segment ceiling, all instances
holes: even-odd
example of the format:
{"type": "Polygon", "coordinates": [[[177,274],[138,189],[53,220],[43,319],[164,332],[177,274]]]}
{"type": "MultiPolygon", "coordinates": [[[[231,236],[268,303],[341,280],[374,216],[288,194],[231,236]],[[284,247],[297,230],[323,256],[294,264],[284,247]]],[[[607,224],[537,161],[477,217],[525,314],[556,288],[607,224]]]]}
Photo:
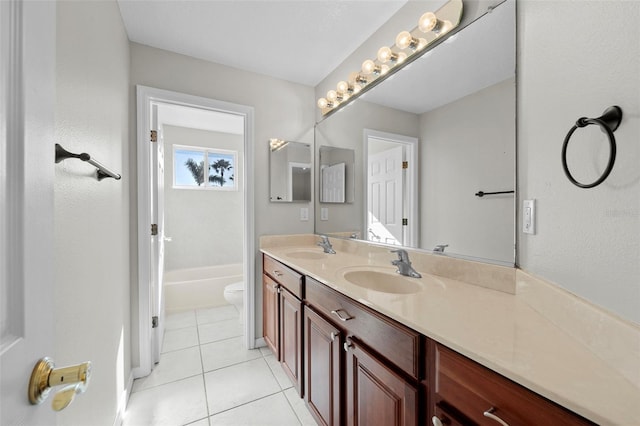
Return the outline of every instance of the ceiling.
{"type": "Polygon", "coordinates": [[[405,4],[407,0],[234,0],[117,0],[129,39],[134,42],[289,81],[314,87],[320,82],[396,12],[405,4]]]}

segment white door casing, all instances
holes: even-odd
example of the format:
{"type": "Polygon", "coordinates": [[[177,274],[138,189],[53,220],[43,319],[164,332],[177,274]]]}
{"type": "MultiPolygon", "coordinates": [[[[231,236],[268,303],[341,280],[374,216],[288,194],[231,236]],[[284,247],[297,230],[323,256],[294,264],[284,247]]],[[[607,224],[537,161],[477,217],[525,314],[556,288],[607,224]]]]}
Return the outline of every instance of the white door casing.
{"type": "Polygon", "coordinates": [[[368,170],[367,191],[368,205],[367,234],[369,240],[396,245],[404,245],[403,228],[403,202],[404,186],[402,169],[403,153],[403,147],[399,145],[391,149],[375,154],[369,155],[368,162],[368,170]]]}
{"type": "Polygon", "coordinates": [[[164,146],[162,125],[158,121],[158,105],[152,105],[151,127],[149,133],[154,130],[156,142],[149,143],[149,148],[151,152],[151,165],[152,171],[150,192],[152,197],[151,206],[151,223],[156,225],[156,235],[150,234],[152,251],[151,266],[151,274],[152,280],[151,289],[152,299],[151,303],[152,309],[152,316],[155,320],[155,324],[152,324],[152,363],[159,363],[164,334],[164,294],[163,287],[165,242],[164,221],[164,146]]]}
{"type": "Polygon", "coordinates": [[[250,349],[256,347],[255,314],[255,242],[253,186],[253,120],[254,108],[246,106],[160,89],[137,85],[137,133],[138,201],[138,282],[137,329],[138,343],[139,365],[133,368],[134,377],[144,377],[151,372],[153,362],[151,317],[153,313],[151,288],[152,250],[149,235],[151,224],[151,196],[148,190],[151,178],[150,166],[151,162],[147,130],[151,128],[151,104],[176,105],[243,116],[244,128],[244,209],[244,243],[243,258],[245,282],[244,300],[245,312],[244,328],[245,346],[250,349]]]}
{"type": "Polygon", "coordinates": [[[30,405],[27,396],[27,388],[33,367],[41,357],[54,356],[53,221],[55,66],[55,34],[56,7],[54,2],[25,2],[18,0],[0,1],[0,241],[0,323],[0,424],[55,424],[55,417],[50,405],[50,399],[41,405],[30,405]]]}

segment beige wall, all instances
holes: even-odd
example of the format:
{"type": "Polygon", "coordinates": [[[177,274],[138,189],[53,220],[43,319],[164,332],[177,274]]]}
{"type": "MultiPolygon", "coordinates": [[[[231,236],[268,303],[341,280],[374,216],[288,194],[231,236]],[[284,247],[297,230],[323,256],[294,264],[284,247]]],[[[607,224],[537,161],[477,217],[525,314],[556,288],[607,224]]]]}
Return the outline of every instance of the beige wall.
{"type": "Polygon", "coordinates": [[[243,239],[244,217],[242,167],[244,141],[242,135],[223,133],[165,125],[163,129],[165,150],[165,235],[171,237],[172,241],[165,244],[165,270],[169,271],[173,270],[238,263],[243,263],[243,239]],[[237,151],[237,163],[233,171],[237,189],[233,191],[201,190],[173,188],[173,144],[230,150],[237,151]]]}
{"type": "MultiPolygon", "coordinates": [[[[640,323],[640,167],[640,27],[640,2],[630,1],[605,2],[572,0],[543,2],[533,1],[518,2],[518,163],[520,199],[537,199],[537,235],[525,235],[519,231],[519,262],[521,267],[634,322],[640,323]],[[615,134],[618,150],[615,166],[609,178],[595,189],[582,189],[571,184],[563,174],[560,157],[562,142],[567,132],[580,116],[597,117],[610,105],[619,105],[623,111],[623,120],[615,134]]],[[[594,180],[603,168],[608,154],[607,142],[599,135],[600,144],[575,147],[570,161],[586,180],[594,180]]],[[[591,127],[575,134],[577,143],[584,134],[600,134],[591,127]]]]}
{"type": "MultiPolygon", "coordinates": [[[[132,168],[135,176],[136,153],[135,140],[135,85],[141,85],[199,96],[254,107],[254,144],[252,153],[254,160],[253,181],[245,182],[254,188],[256,264],[256,276],[254,282],[256,290],[256,333],[260,336],[262,327],[261,258],[258,251],[260,235],[269,234],[300,233],[313,232],[313,215],[305,222],[299,220],[300,208],[307,205],[303,203],[281,204],[269,202],[268,155],[268,140],[273,137],[309,143],[313,141],[313,130],[315,107],[313,88],[273,78],[138,44],[130,43],[131,55],[130,117],[132,121],[129,152],[132,168]]],[[[137,211],[133,202],[130,215],[136,221],[137,211]]],[[[137,289],[132,288],[132,303],[137,303],[137,289]]],[[[131,188],[133,201],[137,196],[134,184],[131,188]]],[[[137,246],[133,240],[132,252],[137,254],[137,246]]],[[[136,235],[138,229],[131,229],[132,235],[136,235]]],[[[137,271],[132,278],[137,282],[137,271]]],[[[133,265],[138,264],[135,256],[133,265]]]]}
{"type": "Polygon", "coordinates": [[[113,425],[130,374],[129,247],[129,188],[133,174],[128,168],[129,45],[117,4],[113,1],[92,2],[60,1],[57,5],[57,93],[55,117],[55,141],[72,152],[87,152],[123,176],[122,180],[105,179],[99,183],[95,177],[95,168],[78,160],[66,160],[55,167],[54,205],[56,341],[55,360],[59,366],[90,360],[93,364],[92,377],[88,391],[76,399],[70,408],[58,413],[57,424],[113,425]]]}

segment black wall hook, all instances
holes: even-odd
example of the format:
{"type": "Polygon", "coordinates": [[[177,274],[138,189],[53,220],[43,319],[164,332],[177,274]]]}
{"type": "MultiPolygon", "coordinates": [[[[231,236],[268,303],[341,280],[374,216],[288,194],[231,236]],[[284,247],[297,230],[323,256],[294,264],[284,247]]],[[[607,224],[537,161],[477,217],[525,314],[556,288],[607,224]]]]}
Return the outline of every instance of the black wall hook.
{"type": "Polygon", "coordinates": [[[575,185],[581,188],[592,188],[602,183],[609,175],[614,165],[616,156],[616,144],[615,137],[613,133],[619,126],[622,118],[622,111],[620,107],[616,106],[611,106],[604,111],[603,115],[597,118],[590,118],[582,117],[577,120],[575,125],[569,131],[564,140],[562,148],[562,164],[564,172],[568,179],[575,185]],[[577,181],[571,174],[568,168],[566,156],[568,144],[571,137],[576,130],[592,124],[597,124],[607,134],[610,147],[610,153],[608,163],[606,168],[602,175],[595,181],[589,184],[585,184],[577,181]]]}

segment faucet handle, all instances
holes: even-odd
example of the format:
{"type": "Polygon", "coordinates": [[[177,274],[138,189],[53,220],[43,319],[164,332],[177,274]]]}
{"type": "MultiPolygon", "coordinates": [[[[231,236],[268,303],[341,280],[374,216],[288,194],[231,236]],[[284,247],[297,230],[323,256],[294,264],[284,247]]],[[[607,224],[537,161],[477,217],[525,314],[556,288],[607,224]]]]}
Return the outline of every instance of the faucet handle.
{"type": "Polygon", "coordinates": [[[403,262],[409,262],[409,257],[407,251],[403,249],[395,249],[397,250],[392,250],[389,252],[393,253],[397,253],[398,255],[398,260],[402,261],[403,262]]]}

